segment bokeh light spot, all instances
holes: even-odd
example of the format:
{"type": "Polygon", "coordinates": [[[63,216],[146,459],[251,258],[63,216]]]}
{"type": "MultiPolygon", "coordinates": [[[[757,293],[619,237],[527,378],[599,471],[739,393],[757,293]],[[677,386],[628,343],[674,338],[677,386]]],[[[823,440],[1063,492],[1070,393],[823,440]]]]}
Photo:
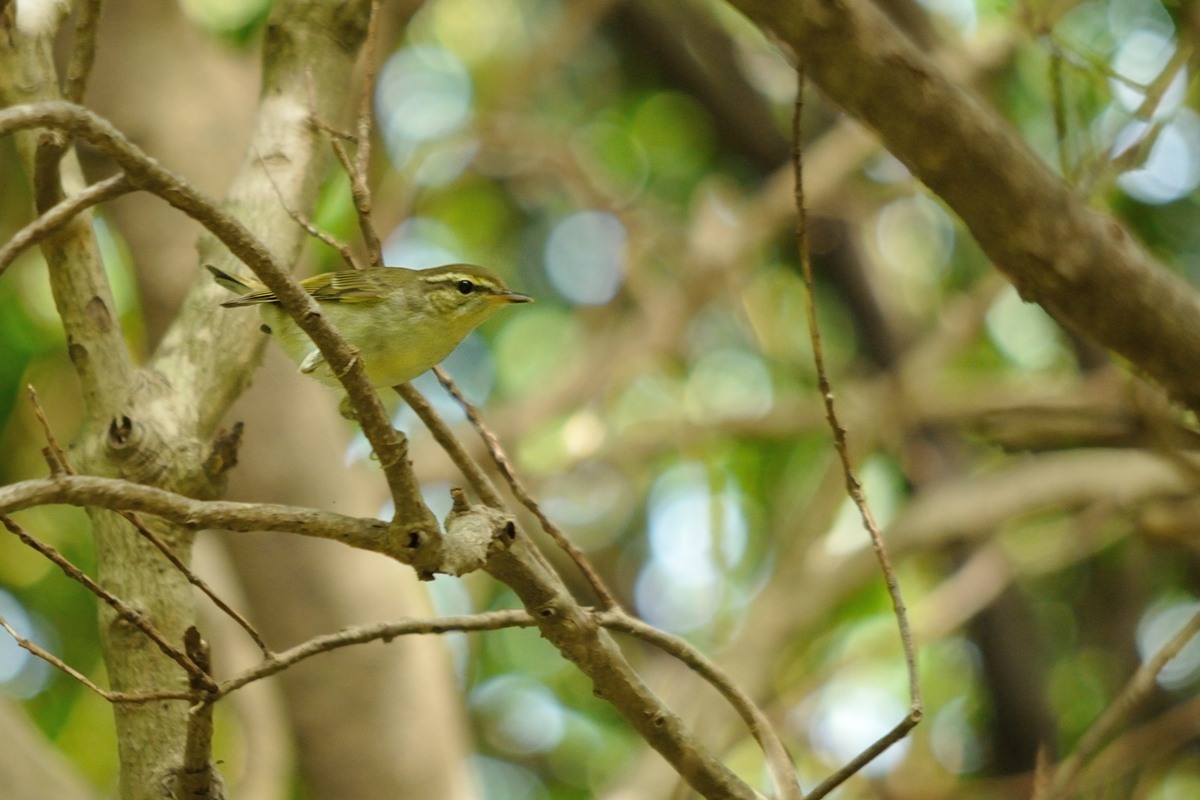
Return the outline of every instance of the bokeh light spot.
{"type": "MultiPolygon", "coordinates": [[[[1148,86],[1154,81],[1171,60],[1177,45],[1168,33],[1157,29],[1141,28],[1122,39],[1112,61],[1113,72],[1125,79],[1110,78],[1110,87],[1114,97],[1123,108],[1131,112],[1137,110],[1145,99],[1146,93],[1130,83],[1148,86]]],[[[1154,118],[1162,118],[1175,113],[1183,102],[1187,84],[1187,68],[1181,68],[1176,72],[1167,88],[1158,99],[1153,114],[1154,118]]]]}
{"type": "Polygon", "coordinates": [[[464,64],[450,51],[431,45],[415,45],[400,50],[386,61],[379,75],[376,99],[379,128],[394,163],[403,164],[411,158],[417,144],[443,137],[461,128],[471,118],[473,89],[470,76],[464,64]]]}
{"type": "Polygon", "coordinates": [[[984,762],[983,746],[972,728],[967,710],[967,700],[963,695],[951,700],[936,711],[930,723],[930,744],[934,756],[945,769],[956,774],[965,774],[974,772],[982,767],[984,762]]]}
{"type": "Polygon", "coordinates": [[[500,383],[505,392],[518,393],[551,379],[584,347],[578,322],[564,309],[542,304],[520,308],[520,314],[512,314],[494,340],[495,354],[499,368],[500,383]]]}
{"type": "MultiPolygon", "coordinates": [[[[840,766],[859,754],[895,726],[908,710],[895,696],[865,681],[837,680],[821,690],[816,700],[815,708],[808,725],[809,736],[814,744],[827,754],[830,762],[840,766]]],[[[897,767],[904,758],[911,745],[911,739],[901,739],[865,766],[863,772],[869,777],[881,777],[897,767]]]]}
{"type": "Polygon", "coordinates": [[[471,693],[471,707],[482,717],[485,734],[490,744],[500,751],[512,755],[526,755],[546,752],[558,745],[565,732],[564,710],[556,697],[540,683],[522,675],[507,674],[496,677],[482,684],[471,693]]]}
{"type": "MultiPolygon", "coordinates": [[[[1200,183],[1200,117],[1188,109],[1182,109],[1176,117],[1161,128],[1142,166],[1124,173],[1117,178],[1118,186],[1132,197],[1146,204],[1160,204],[1175,201],[1191,193],[1200,183]]],[[[1135,142],[1147,133],[1149,126],[1141,121],[1128,124],[1118,137],[1114,152],[1122,152],[1126,141],[1135,146],[1135,142]]]]}
{"type": "Polygon", "coordinates": [[[1063,353],[1057,325],[1038,304],[1023,302],[1015,288],[1007,287],[996,300],[986,316],[986,327],[990,339],[1003,356],[1015,366],[1028,370],[1044,369],[1054,364],[1063,353]]]}
{"type": "MultiPolygon", "coordinates": [[[[48,663],[21,648],[6,631],[0,630],[0,689],[6,694],[17,699],[29,699],[41,692],[49,681],[51,668],[48,663]]],[[[13,595],[0,588],[0,615],[22,636],[52,652],[55,648],[46,640],[53,636],[35,620],[13,595]]]]}
{"type": "Polygon", "coordinates": [[[954,248],[955,238],[954,226],[948,215],[936,201],[921,193],[895,199],[880,210],[875,221],[873,242],[881,268],[879,278],[886,283],[885,290],[915,313],[926,313],[938,302],[940,295],[938,288],[954,248]]]}
{"type": "Polygon", "coordinates": [[[625,256],[626,233],[624,225],[611,213],[596,211],[585,211],[566,217],[557,224],[548,238],[544,255],[546,272],[556,290],[569,301],[583,305],[600,305],[608,302],[614,297],[622,282],[625,256]]]}
{"type": "Polygon", "coordinates": [[[432,29],[439,43],[453,50],[460,59],[471,64],[479,63],[498,51],[508,48],[519,47],[525,38],[520,10],[512,0],[442,0],[427,7],[432,16],[432,29]]]}
{"type": "MultiPolygon", "coordinates": [[[[1185,601],[1178,600],[1158,603],[1147,610],[1139,621],[1137,629],[1137,647],[1143,661],[1149,660],[1200,611],[1200,602],[1190,599],[1185,601]]],[[[1193,638],[1163,668],[1157,676],[1159,684],[1168,689],[1180,689],[1194,682],[1200,674],[1200,639],[1193,638]]]]}
{"type": "Polygon", "coordinates": [[[648,496],[648,533],[651,561],[638,577],[636,592],[638,607],[648,621],[669,630],[688,631],[704,626],[715,616],[725,595],[724,577],[730,568],[739,564],[746,551],[748,528],[740,494],[730,477],[709,475],[704,465],[686,461],[669,469],[656,480],[648,496]],[[724,486],[713,486],[714,481],[721,482],[724,486]]]}
{"type": "Polygon", "coordinates": [[[453,230],[442,222],[426,217],[410,217],[395,228],[383,244],[383,254],[385,263],[392,266],[401,266],[414,269],[423,269],[461,261],[459,240],[453,230]]]}

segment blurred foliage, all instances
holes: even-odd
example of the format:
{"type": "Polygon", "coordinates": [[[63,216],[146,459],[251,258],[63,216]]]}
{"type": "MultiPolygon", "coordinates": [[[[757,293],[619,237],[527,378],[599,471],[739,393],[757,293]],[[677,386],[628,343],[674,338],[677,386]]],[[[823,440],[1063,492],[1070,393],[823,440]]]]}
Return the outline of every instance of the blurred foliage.
{"type": "MultiPolygon", "coordinates": [[[[752,137],[786,155],[792,71],[774,46],[721,4],[568,3],[557,0],[430,0],[396,42],[385,42],[377,99],[376,217],[390,262],[416,267],[457,260],[491,264],[538,303],[490,323],[449,365],[492,416],[547,511],[582,545],[631,610],[703,647],[770,707],[809,787],[903,715],[908,697],[890,604],[875,572],[850,568],[867,544],[855,511],[843,497],[816,391],[787,198],[767,187],[789,164],[763,162],[752,137]],[[666,19],[680,46],[654,49],[631,32],[666,19]]],[[[1003,475],[1063,445],[1026,436],[1010,448],[1003,412],[1096,411],[1118,425],[1152,407],[1134,375],[1094,354],[1001,282],[952,215],[882,152],[852,165],[833,195],[814,199],[814,241],[818,312],[838,400],[874,511],[886,526],[938,488],[1003,475]]],[[[928,721],[841,792],[841,797],[1026,797],[1031,764],[1010,749],[1014,735],[1066,755],[1146,655],[1183,621],[1154,622],[1197,601],[1195,542],[1139,535],[1139,510],[1064,491],[1062,501],[1001,517],[986,534],[910,539],[897,567],[919,634],[928,721]],[[1004,713],[1016,693],[1037,711],[1016,730],[1004,713]]],[[[1180,67],[1183,90],[1164,92],[1149,114],[1161,127],[1139,127],[1137,104],[1177,48],[1194,46],[1195,9],[1145,0],[1052,4],[932,0],[924,6],[949,49],[979,60],[973,83],[1066,180],[1126,223],[1168,267],[1200,276],[1200,139],[1190,136],[1197,105],[1188,62],[1180,67]],[[1147,153],[1121,170],[1111,164],[1140,137],[1147,153]]],[[[478,754],[474,765],[490,798],[590,798],[627,779],[645,750],[611,708],[535,632],[516,630],[477,636],[457,652],[478,754]]],[[[25,255],[0,279],[0,474],[6,483],[44,474],[41,436],[23,393],[34,382],[61,437],[69,440],[80,406],[36,254],[25,255]]],[[[92,599],[9,537],[0,537],[0,596],[18,604],[41,640],[86,674],[101,677],[92,599]]],[[[113,746],[102,703],[6,646],[0,646],[0,677],[72,759],[102,786],[112,783],[112,760],[97,762],[97,740],[113,746]]],[[[1200,769],[1189,733],[1106,776],[1106,796],[1181,797],[1196,793],[1200,769]]],[[[260,39],[268,4],[187,0],[186,14],[213,35],[245,46],[260,39]]],[[[86,570],[93,563],[82,513],[44,507],[20,518],[86,570]]],[[[102,215],[97,227],[134,350],[146,349],[128,256],[102,215]]],[[[632,656],[679,708],[718,705],[691,675],[679,682],[659,654],[631,645],[632,656]]],[[[0,148],[0,239],[30,219],[30,202],[10,148],[0,148]]],[[[350,241],[358,231],[346,178],[332,172],[313,218],[322,229],[350,241]]],[[[515,599],[492,583],[437,581],[438,605],[459,610],[511,607],[515,599]]],[[[724,710],[708,731],[745,778],[765,786],[760,757],[724,710]]],[[[1195,691],[1200,655],[1191,651],[1134,724],[1147,724],[1195,691]]],[[[835,127],[839,114],[810,92],[805,120],[810,154],[835,127]]],[[[316,269],[338,268],[338,254],[316,243],[307,256],[316,269]]],[[[1110,442],[1080,435],[1065,451],[1085,454],[1110,442]]]]}

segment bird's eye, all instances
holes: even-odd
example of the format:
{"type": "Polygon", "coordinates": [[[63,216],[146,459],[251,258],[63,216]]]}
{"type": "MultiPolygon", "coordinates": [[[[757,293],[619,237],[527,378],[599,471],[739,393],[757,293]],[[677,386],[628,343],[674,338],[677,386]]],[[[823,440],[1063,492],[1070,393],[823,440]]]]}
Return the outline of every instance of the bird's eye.
{"type": "Polygon", "coordinates": [[[475,288],[473,283],[469,280],[464,279],[459,281],[456,286],[459,292],[464,295],[469,295],[473,290],[475,288]]]}

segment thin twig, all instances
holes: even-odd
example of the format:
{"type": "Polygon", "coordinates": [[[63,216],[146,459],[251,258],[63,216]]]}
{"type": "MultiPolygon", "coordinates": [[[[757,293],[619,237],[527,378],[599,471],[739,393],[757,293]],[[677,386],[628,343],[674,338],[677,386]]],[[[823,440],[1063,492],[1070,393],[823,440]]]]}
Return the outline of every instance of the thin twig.
{"type": "MultiPolygon", "coordinates": [[[[361,359],[320,312],[316,302],[256,236],[204,194],[142,152],[108,122],[87,109],[64,102],[45,102],[0,108],[0,136],[28,128],[42,127],[65,131],[73,137],[89,142],[123,168],[134,186],[153,193],[202,224],[238,258],[278,297],[283,308],[312,339],[352,400],[361,429],[377,455],[394,502],[396,526],[433,540],[440,534],[436,520],[421,499],[420,490],[407,458],[407,442],[392,427],[386,412],[364,372],[361,359]]],[[[58,201],[48,202],[39,195],[39,205],[46,209],[58,201]]],[[[40,192],[46,175],[37,181],[40,192]]]]}
{"type": "Polygon", "coordinates": [[[95,184],[70,197],[63,199],[20,230],[0,248],[0,275],[25,250],[37,243],[88,208],[135,190],[124,173],[120,173],[95,184]]]}
{"type": "Polygon", "coordinates": [[[919,723],[921,715],[910,711],[898,724],[839,769],[826,778],[809,792],[806,800],[817,800],[824,797],[871,762],[894,744],[902,739],[919,723]]]}
{"type": "Polygon", "coordinates": [[[378,30],[379,0],[373,0],[362,55],[364,67],[363,82],[360,93],[355,135],[339,131],[314,115],[313,125],[330,135],[331,149],[349,179],[352,197],[371,268],[383,267],[382,244],[371,220],[372,200],[368,180],[369,163],[371,150],[372,100],[375,85],[378,30]],[[346,140],[356,144],[355,158],[351,159],[345,145],[346,140]]]}
{"type": "Polygon", "coordinates": [[[1166,664],[1180,652],[1200,631],[1200,612],[1196,612],[1188,621],[1169,641],[1138,668],[1114,700],[1081,737],[1073,753],[1061,763],[1054,773],[1045,792],[1034,795],[1039,800],[1053,800],[1071,793],[1086,761],[1092,757],[1120,723],[1126,718],[1155,691],[1157,677],[1166,664]]]}
{"type": "Polygon", "coordinates": [[[822,782],[809,795],[810,800],[818,800],[853,774],[903,736],[921,720],[923,713],[914,645],[903,598],[879,529],[867,502],[862,486],[854,472],[847,444],[846,433],[838,419],[824,357],[814,298],[814,282],[809,254],[806,211],[803,192],[802,121],[804,86],[804,68],[802,59],[797,68],[797,91],[792,124],[797,221],[796,234],[799,260],[806,289],[806,312],[819,388],[827,420],[844,473],[847,491],[860,513],[882,572],[897,621],[908,677],[910,692],[910,709],[905,719],[849,763],[822,782]]]}
{"type": "Polygon", "coordinates": [[[273,655],[267,660],[220,684],[219,695],[224,696],[252,682],[268,677],[310,657],[344,647],[379,640],[387,642],[400,636],[454,632],[480,632],[515,627],[536,627],[536,621],[523,608],[430,619],[417,619],[358,626],[334,633],[318,636],[287,650],[273,655]]]}
{"type": "MultiPolygon", "coordinates": [[[[393,387],[418,416],[434,438],[465,478],[484,505],[499,510],[506,510],[506,505],[492,482],[424,396],[409,383],[393,387]]],[[[553,571],[544,555],[538,547],[531,547],[529,551],[532,558],[536,559],[543,568],[553,571]]]]}
{"type": "Polygon", "coordinates": [[[382,246],[370,219],[371,209],[371,195],[365,176],[359,174],[342,141],[338,139],[331,139],[331,147],[337,159],[345,171],[350,181],[351,193],[360,227],[368,253],[368,260],[372,267],[383,267],[382,246]]]}
{"type": "Polygon", "coordinates": [[[76,567],[53,547],[40,541],[25,531],[8,516],[0,514],[0,523],[24,543],[54,563],[69,577],[82,585],[116,611],[119,616],[139,629],[168,657],[177,663],[190,676],[206,681],[205,687],[215,691],[216,685],[209,677],[203,675],[203,671],[183,652],[165,640],[144,614],[133,608],[104,588],[76,567]]]}
{"type": "MultiPolygon", "coordinates": [[[[355,141],[354,135],[346,131],[341,130],[331,125],[315,115],[309,117],[309,122],[317,129],[336,139],[346,141],[355,141]]],[[[309,77],[311,82],[311,74],[309,77]]]]}
{"type": "Polygon", "coordinates": [[[58,470],[69,475],[76,474],[68,459],[64,450],[54,434],[46,416],[35,387],[31,384],[27,384],[27,389],[33,410],[57,464],[58,470]]]}
{"type": "Polygon", "coordinates": [[[370,19],[364,49],[364,76],[357,122],[356,158],[354,168],[350,175],[352,193],[369,261],[372,267],[384,267],[382,245],[371,219],[373,203],[368,179],[372,129],[372,99],[375,86],[378,28],[379,0],[373,0],[370,19]]]}
{"type": "Polygon", "coordinates": [[[349,246],[318,228],[301,212],[291,207],[285,202],[282,191],[274,179],[269,167],[257,150],[255,154],[259,162],[264,174],[278,197],[280,204],[289,216],[311,236],[317,239],[339,253],[350,269],[356,270],[361,268],[354,257],[349,246]]]}
{"type": "MultiPolygon", "coordinates": [[[[125,509],[115,509],[115,512],[131,524],[139,534],[159,550],[178,571],[186,577],[189,582],[203,593],[223,612],[236,622],[254,641],[265,655],[270,656],[270,650],[259,632],[239,613],[230,606],[204,581],[192,571],[174,551],[170,546],[148,528],[135,513],[125,509]]],[[[36,389],[31,385],[27,385],[31,404],[47,441],[62,471],[68,475],[77,475],[52,430],[42,407],[36,389]]]]}
{"type": "Polygon", "coordinates": [[[803,797],[792,759],[782,740],[766,715],[740,687],[715,663],[683,639],[666,633],[619,610],[612,610],[594,615],[602,627],[627,633],[648,643],[672,656],[693,670],[724,696],[746,724],[750,732],[762,749],[780,797],[786,800],[799,800],[803,797]]]}
{"type": "Polygon", "coordinates": [[[1069,148],[1069,127],[1065,97],[1066,90],[1063,67],[1063,59],[1057,50],[1051,49],[1049,60],[1049,81],[1051,96],[1051,107],[1055,129],[1060,170],[1065,180],[1070,181],[1072,169],[1072,160],[1069,148]]]}
{"type": "Polygon", "coordinates": [[[1159,109],[1166,93],[1174,83],[1180,72],[1186,69],[1194,53],[1194,44],[1189,37],[1182,37],[1175,46],[1169,60],[1151,82],[1145,88],[1145,96],[1134,113],[1134,118],[1143,121],[1150,121],[1159,109]]]}
{"type": "Polygon", "coordinates": [[[18,645],[36,657],[41,659],[109,702],[135,704],[168,700],[189,700],[194,698],[193,692],[173,691],[161,691],[130,693],[105,690],[56,656],[18,633],[4,617],[0,615],[0,626],[7,631],[18,645]]]}
{"type": "Polygon", "coordinates": [[[525,488],[497,437],[483,419],[479,409],[466,399],[447,372],[441,366],[436,366],[433,371],[440,383],[463,409],[468,419],[483,441],[490,456],[505,479],[514,497],[536,517],[543,530],[571,559],[587,581],[596,595],[601,609],[606,610],[620,608],[620,604],[591,564],[585,553],[571,541],[543,511],[540,506],[525,488]]]}
{"type": "Polygon", "coordinates": [[[263,637],[246,618],[234,609],[215,592],[210,586],[191,570],[165,542],[148,528],[133,511],[117,510],[118,514],[125,519],[146,539],[167,558],[170,563],[194,586],[206,596],[224,613],[246,632],[265,655],[269,656],[271,652],[263,637]]]}
{"type": "Polygon", "coordinates": [[[409,383],[394,387],[395,390],[417,415],[471,486],[475,493],[486,506],[499,509],[504,507],[503,500],[494,485],[478,463],[458,440],[425,397],[409,383]]]}

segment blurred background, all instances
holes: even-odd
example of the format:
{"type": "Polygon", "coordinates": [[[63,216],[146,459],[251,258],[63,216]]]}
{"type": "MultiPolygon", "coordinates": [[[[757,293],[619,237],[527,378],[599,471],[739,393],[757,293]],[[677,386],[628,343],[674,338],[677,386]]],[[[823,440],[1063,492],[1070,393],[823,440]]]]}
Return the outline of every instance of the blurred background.
{"type": "MultiPolygon", "coordinates": [[[[781,727],[807,789],[904,717],[909,696],[893,613],[831,445],[816,389],[796,254],[789,142],[796,73],[773,42],[718,0],[435,0],[383,4],[375,96],[374,218],[389,264],[420,268],[461,260],[488,265],[538,302],[498,314],[444,363],[469,398],[480,404],[546,512],[585,550],[627,607],[652,624],[686,638],[724,666],[781,727]]],[[[1135,669],[1197,612],[1197,501],[1178,454],[1198,443],[1191,421],[1122,365],[1062,328],[1000,278],[950,212],[862,130],[810,90],[804,117],[809,228],[826,357],[858,471],[889,543],[917,635],[927,720],[837,793],[840,798],[1028,797],[1037,758],[1064,758],[1135,669]]],[[[534,631],[515,630],[368,645],[322,656],[237,694],[219,708],[216,750],[234,798],[657,798],[689,796],[660,760],[534,631]]],[[[1199,20],[1195,6],[1143,0],[1017,2],[881,0],[897,25],[985,98],[1082,195],[1122,220],[1166,266],[1190,276],[1200,271],[1200,125],[1191,65],[1199,20]]],[[[259,50],[269,3],[251,0],[109,1],[88,103],[150,154],[218,197],[241,161],[258,100],[259,50]]],[[[514,596],[483,574],[419,584],[409,570],[370,555],[278,534],[204,534],[197,546],[197,570],[254,620],[277,650],[350,624],[517,606],[514,596]]],[[[303,504],[354,514],[387,516],[385,486],[360,434],[336,414],[338,395],[304,379],[271,348],[253,385],[228,417],[247,424],[242,462],[232,474],[229,499],[303,504]]],[[[38,252],[28,252],[0,280],[0,482],[44,476],[43,443],[23,387],[34,384],[60,438],[71,439],[82,405],[38,252]]],[[[1084,775],[1086,796],[1170,799],[1200,796],[1199,646],[1189,646],[1159,675],[1157,688],[1084,775]]],[[[103,208],[95,224],[131,348],[149,354],[199,273],[195,225],[150,196],[129,196],[103,208]]],[[[37,754],[79,776],[60,796],[111,797],[117,759],[107,704],[0,636],[0,708],[37,754]]],[[[0,616],[102,683],[93,597],[11,537],[0,537],[0,616]]],[[[759,751],[715,693],[664,655],[624,641],[646,678],[747,781],[769,787],[759,751]]],[[[83,512],[51,505],[18,514],[19,522],[87,569],[95,562],[83,512]]],[[[431,506],[441,515],[459,478],[409,410],[396,408],[431,506]]],[[[30,220],[32,203],[10,141],[0,142],[0,239],[30,220]]],[[[331,168],[313,221],[358,246],[347,178],[331,168]]],[[[218,672],[227,675],[256,662],[253,646],[201,602],[218,672]]],[[[415,382],[481,454],[461,414],[429,374],[415,382]]],[[[304,274],[341,267],[337,253],[314,241],[297,269],[304,274]]],[[[549,553],[583,601],[592,600],[578,574],[555,552],[549,553]]],[[[91,178],[112,167],[84,151],[91,178]]]]}

